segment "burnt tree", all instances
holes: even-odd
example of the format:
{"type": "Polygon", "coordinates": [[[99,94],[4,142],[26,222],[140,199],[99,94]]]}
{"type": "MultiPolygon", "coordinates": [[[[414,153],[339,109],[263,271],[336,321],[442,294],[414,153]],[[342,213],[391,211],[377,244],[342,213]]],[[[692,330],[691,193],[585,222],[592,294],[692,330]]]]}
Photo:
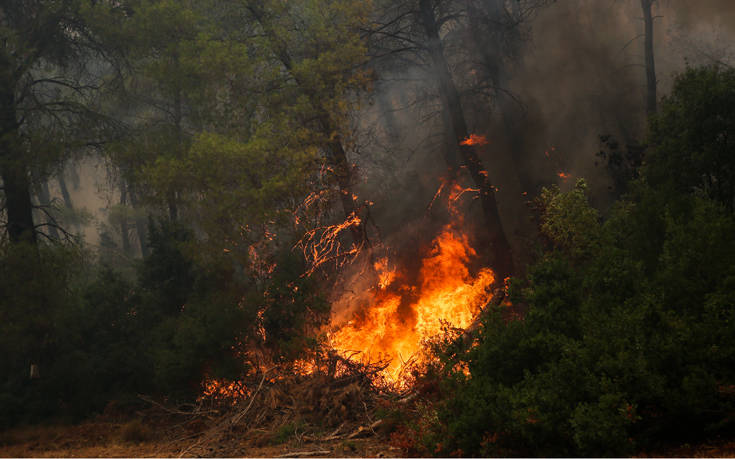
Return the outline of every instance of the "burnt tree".
{"type": "Polygon", "coordinates": [[[645,60],[647,87],[646,105],[648,115],[655,114],[657,110],[657,84],[654,51],[654,18],[652,14],[652,5],[655,0],[641,0],[641,7],[643,11],[645,28],[644,36],[645,60]]]}
{"type": "MultiPolygon", "coordinates": [[[[419,0],[419,17],[425,33],[427,48],[438,87],[444,111],[449,122],[450,135],[456,143],[462,165],[466,168],[478,189],[491,245],[491,256],[494,269],[501,279],[513,273],[513,262],[511,248],[505,233],[498,209],[494,188],[474,146],[464,141],[470,137],[458,89],[454,83],[444,52],[443,46],[432,0],[419,0]]],[[[455,180],[459,172],[454,166],[456,161],[449,160],[450,173],[455,180]]]]}

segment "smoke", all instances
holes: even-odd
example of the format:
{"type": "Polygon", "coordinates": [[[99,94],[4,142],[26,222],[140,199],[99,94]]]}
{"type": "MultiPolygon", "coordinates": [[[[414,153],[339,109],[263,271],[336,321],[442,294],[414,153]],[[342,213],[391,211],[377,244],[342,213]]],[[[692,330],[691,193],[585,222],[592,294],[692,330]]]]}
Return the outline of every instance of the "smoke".
{"type": "MultiPolygon", "coordinates": [[[[623,142],[645,141],[645,77],[640,0],[558,0],[537,11],[524,26],[523,40],[512,46],[514,57],[501,60],[499,70],[502,89],[493,100],[471,95],[472,52],[493,37],[447,37],[455,79],[463,92],[463,102],[471,131],[488,136],[490,143],[479,150],[493,184],[498,187],[497,199],[507,232],[517,254],[529,253],[524,241],[532,239],[532,225],[526,203],[543,187],[554,183],[570,188],[577,178],[587,178],[596,204],[603,207],[611,201],[609,178],[595,155],[601,148],[599,136],[608,133],[623,142]],[[560,178],[559,173],[570,174],[569,180],[560,178]]],[[[374,93],[355,116],[356,141],[351,156],[359,170],[357,188],[360,198],[372,201],[370,229],[384,240],[423,231],[405,231],[408,226],[432,233],[441,223],[427,217],[427,209],[446,170],[444,153],[448,146],[435,82],[425,66],[383,66],[374,93]]],[[[670,90],[675,75],[690,65],[720,62],[732,65],[735,59],[735,3],[731,0],[658,0],[655,5],[655,48],[660,97],[670,90]]],[[[72,191],[72,199],[100,221],[119,198],[108,190],[106,196],[99,191],[108,180],[103,166],[86,162],[81,168],[82,186],[72,191]]],[[[85,237],[94,245],[100,240],[92,224],[85,229],[85,237]]],[[[415,236],[404,236],[391,242],[403,246],[416,245],[415,236]]],[[[467,205],[475,215],[481,212],[476,202],[467,205]]],[[[51,184],[52,197],[60,198],[59,189],[51,184]]]]}
{"type": "Polygon", "coordinates": [[[658,7],[670,15],[673,13],[675,21],[681,26],[690,32],[698,29],[703,25],[706,27],[719,27],[721,26],[731,32],[735,31],[735,4],[730,0],[701,0],[697,1],[685,0],[660,0],[658,7]]]}
{"type": "MultiPolygon", "coordinates": [[[[479,52],[495,38],[487,36],[446,35],[448,57],[453,63],[453,76],[464,95],[463,102],[471,131],[486,135],[491,143],[480,150],[492,183],[498,187],[497,198],[504,225],[518,258],[524,259],[532,252],[533,223],[526,204],[542,187],[555,183],[564,188],[572,187],[577,178],[587,178],[595,205],[604,209],[613,201],[612,183],[597,154],[602,148],[600,135],[611,135],[622,143],[646,141],[646,86],[642,13],[640,0],[558,0],[539,10],[525,26],[522,42],[513,47],[514,57],[502,60],[498,75],[503,87],[492,100],[474,95],[471,84],[479,52]]],[[[445,169],[442,153],[447,146],[435,83],[426,70],[393,71],[384,75],[373,96],[373,104],[359,115],[361,127],[377,139],[356,157],[362,173],[361,193],[376,203],[371,214],[385,236],[404,230],[408,222],[419,223],[445,169]]],[[[719,62],[732,64],[735,33],[735,3],[730,0],[660,0],[654,5],[655,25],[655,51],[660,98],[671,90],[674,78],[688,66],[719,62]]],[[[480,213],[479,205],[472,212],[480,213]]]]}

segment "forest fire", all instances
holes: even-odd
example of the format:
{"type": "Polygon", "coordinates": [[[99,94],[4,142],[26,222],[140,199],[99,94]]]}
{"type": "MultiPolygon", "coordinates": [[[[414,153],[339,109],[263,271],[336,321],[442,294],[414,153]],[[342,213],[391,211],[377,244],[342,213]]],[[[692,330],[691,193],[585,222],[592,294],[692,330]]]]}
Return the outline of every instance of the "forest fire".
{"type": "Polygon", "coordinates": [[[473,276],[468,267],[468,262],[477,254],[469,244],[468,237],[455,225],[450,224],[445,226],[438,236],[434,238],[430,250],[423,259],[415,282],[408,281],[406,276],[383,259],[374,265],[379,279],[371,290],[370,305],[330,335],[330,344],[344,356],[358,355],[363,362],[390,361],[384,375],[390,380],[397,381],[405,362],[421,360],[420,351],[424,341],[438,335],[444,327],[466,328],[470,326],[488,300],[490,287],[494,282],[494,272],[486,267],[473,276]]]}
{"type": "Polygon", "coordinates": [[[483,146],[488,144],[489,142],[485,136],[476,134],[472,134],[462,141],[459,145],[466,146],[483,146]]]}

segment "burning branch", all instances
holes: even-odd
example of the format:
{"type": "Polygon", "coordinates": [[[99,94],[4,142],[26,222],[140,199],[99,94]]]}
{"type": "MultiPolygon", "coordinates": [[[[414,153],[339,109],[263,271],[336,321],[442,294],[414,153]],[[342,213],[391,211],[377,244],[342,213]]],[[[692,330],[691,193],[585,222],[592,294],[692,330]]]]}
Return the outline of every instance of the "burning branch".
{"type": "Polygon", "coordinates": [[[324,226],[307,231],[302,239],[297,243],[295,247],[300,247],[309,266],[305,276],[309,276],[322,266],[334,261],[337,269],[345,263],[355,259],[362,251],[365,245],[366,241],[362,241],[359,245],[353,244],[349,249],[345,250],[340,239],[342,233],[354,227],[359,227],[363,220],[357,215],[353,214],[345,221],[334,225],[324,226]]]}

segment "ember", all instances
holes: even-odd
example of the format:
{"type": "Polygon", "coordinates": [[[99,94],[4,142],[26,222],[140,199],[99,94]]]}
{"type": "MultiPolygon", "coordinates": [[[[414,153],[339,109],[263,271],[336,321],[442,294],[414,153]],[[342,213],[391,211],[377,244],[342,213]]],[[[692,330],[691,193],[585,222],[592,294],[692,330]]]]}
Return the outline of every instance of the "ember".
{"type": "Polygon", "coordinates": [[[557,175],[565,182],[569,180],[572,176],[570,173],[560,172],[557,175]]]}
{"type": "Polygon", "coordinates": [[[472,134],[459,144],[465,146],[483,146],[489,143],[486,137],[481,135],[476,134],[472,134]]]}

